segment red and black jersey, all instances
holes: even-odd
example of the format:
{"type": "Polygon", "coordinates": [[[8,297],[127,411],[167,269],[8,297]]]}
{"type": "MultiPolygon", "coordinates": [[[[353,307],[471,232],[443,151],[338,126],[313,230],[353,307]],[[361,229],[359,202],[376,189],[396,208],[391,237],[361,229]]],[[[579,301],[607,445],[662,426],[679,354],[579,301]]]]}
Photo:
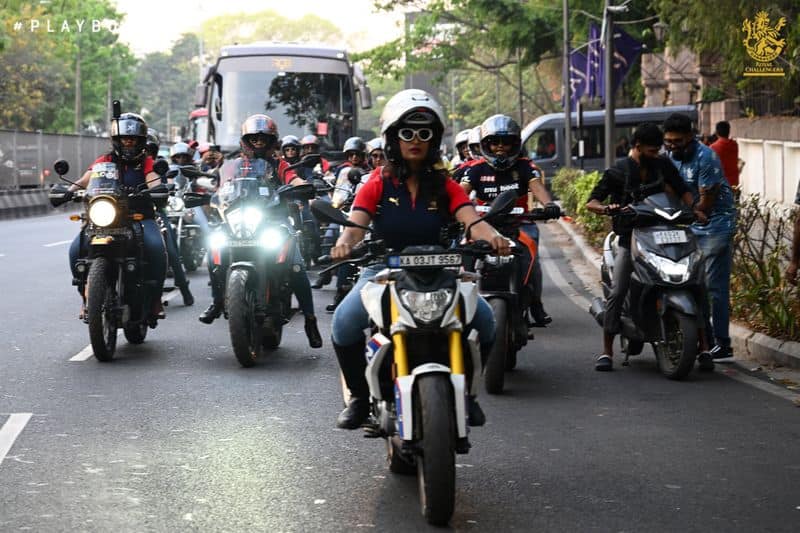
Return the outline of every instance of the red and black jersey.
{"type": "Polygon", "coordinates": [[[468,169],[486,160],[482,158],[472,159],[460,163],[453,173],[453,179],[458,183],[460,183],[468,169]]]}
{"type": "Polygon", "coordinates": [[[502,192],[509,190],[516,190],[519,198],[516,206],[523,207],[527,212],[527,195],[529,188],[529,182],[533,179],[541,176],[539,169],[528,158],[518,158],[511,168],[501,171],[495,169],[484,160],[479,163],[468,168],[462,180],[470,185],[480,203],[490,203],[502,192]]]}

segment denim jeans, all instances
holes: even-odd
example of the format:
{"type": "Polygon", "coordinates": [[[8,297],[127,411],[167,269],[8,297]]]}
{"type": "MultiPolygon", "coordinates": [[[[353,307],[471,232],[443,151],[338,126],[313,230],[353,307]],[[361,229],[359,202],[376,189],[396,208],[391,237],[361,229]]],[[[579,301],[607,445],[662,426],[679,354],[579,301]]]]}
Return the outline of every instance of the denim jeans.
{"type": "MultiPolygon", "coordinates": [[[[730,347],[731,341],[729,331],[729,294],[733,247],[733,235],[728,233],[721,234],[698,235],[698,243],[705,259],[706,286],[711,301],[710,310],[710,316],[712,328],[706,327],[709,338],[713,330],[713,343],[723,347],[730,347]]],[[[709,318],[709,312],[705,316],[709,318]]],[[[708,309],[707,303],[704,307],[708,309]]]]}
{"type": "MultiPolygon", "coordinates": [[[[332,324],[332,339],[335,344],[341,346],[348,346],[364,341],[364,330],[369,327],[369,317],[361,299],[360,291],[363,286],[383,268],[383,266],[371,266],[363,269],[360,277],[352,289],[338,306],[334,314],[332,324]]],[[[472,321],[467,327],[477,330],[480,344],[483,350],[489,347],[494,343],[496,330],[495,321],[491,308],[487,302],[479,295],[476,311],[472,321]]]]}

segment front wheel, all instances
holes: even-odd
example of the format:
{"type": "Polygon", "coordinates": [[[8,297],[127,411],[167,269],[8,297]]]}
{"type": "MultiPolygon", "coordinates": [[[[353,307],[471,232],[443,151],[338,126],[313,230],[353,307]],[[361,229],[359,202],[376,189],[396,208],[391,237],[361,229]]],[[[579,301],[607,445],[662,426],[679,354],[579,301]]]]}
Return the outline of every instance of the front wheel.
{"type": "Polygon", "coordinates": [[[499,394],[503,392],[506,367],[506,358],[509,351],[509,328],[507,312],[507,304],[505,300],[498,298],[494,298],[489,302],[492,309],[496,324],[496,338],[483,369],[485,387],[488,394],[499,394]]]}
{"type": "Polygon", "coordinates": [[[115,313],[116,297],[113,281],[108,274],[108,261],[103,257],[98,257],[93,260],[89,271],[87,285],[87,309],[90,340],[94,355],[98,361],[107,362],[112,360],[116,348],[117,328],[117,322],[115,313]]]}
{"type": "Polygon", "coordinates": [[[226,293],[226,309],[228,313],[229,330],[234,354],[241,365],[245,367],[252,367],[260,354],[261,348],[260,327],[255,324],[254,310],[256,295],[248,283],[249,271],[237,269],[230,272],[226,293]]]}
{"type": "Polygon", "coordinates": [[[455,500],[455,415],[452,391],[447,374],[422,375],[417,379],[416,388],[417,398],[415,415],[419,417],[418,424],[419,432],[417,436],[421,453],[417,460],[417,471],[421,509],[422,513],[430,525],[443,526],[448,523],[453,513],[455,500]]]}
{"type": "Polygon", "coordinates": [[[143,321],[135,324],[126,324],[123,328],[124,334],[127,340],[131,344],[140,344],[144,342],[146,337],[148,327],[146,322],[143,321]]]}
{"type": "Polygon", "coordinates": [[[262,344],[264,348],[271,349],[276,349],[280,346],[282,339],[282,333],[283,325],[279,323],[279,319],[272,317],[266,319],[262,329],[262,344]]]}
{"type": "Polygon", "coordinates": [[[678,380],[683,378],[692,370],[696,358],[698,342],[698,329],[695,317],[690,316],[670,308],[665,313],[662,319],[662,325],[665,338],[654,346],[659,369],[668,379],[678,380]]]}

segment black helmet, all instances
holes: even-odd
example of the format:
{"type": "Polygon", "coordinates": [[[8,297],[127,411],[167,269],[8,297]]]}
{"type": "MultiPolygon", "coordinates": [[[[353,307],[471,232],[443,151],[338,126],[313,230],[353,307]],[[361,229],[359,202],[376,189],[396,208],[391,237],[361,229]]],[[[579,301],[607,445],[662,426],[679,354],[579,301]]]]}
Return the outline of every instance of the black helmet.
{"type": "Polygon", "coordinates": [[[138,162],[145,158],[148,129],[145,121],[140,115],[133,113],[123,113],[118,117],[112,118],[111,123],[111,138],[114,152],[122,161],[129,162],[138,162]],[[121,137],[136,137],[136,143],[134,147],[128,148],[123,147],[121,141],[121,137]]]}
{"type": "Polygon", "coordinates": [[[519,156],[521,148],[521,142],[520,127],[511,117],[499,114],[490,117],[483,122],[480,127],[480,145],[481,153],[488,163],[494,168],[498,170],[505,170],[513,166],[519,156]],[[490,144],[501,139],[512,148],[504,156],[497,156],[490,150],[490,144]]]}
{"type": "Polygon", "coordinates": [[[361,137],[349,137],[345,142],[342,151],[346,154],[349,152],[358,152],[362,157],[366,155],[367,148],[366,144],[361,137]]]}
{"type": "Polygon", "coordinates": [[[157,157],[159,149],[160,143],[159,137],[154,129],[148,127],[147,131],[146,150],[148,155],[149,155],[154,159],[157,157]]]}
{"type": "Polygon", "coordinates": [[[266,157],[271,156],[274,148],[278,141],[278,129],[276,123],[268,116],[264,114],[255,114],[248,117],[242,124],[241,130],[240,147],[245,156],[252,157],[266,157]],[[251,145],[252,137],[260,134],[266,135],[268,138],[265,148],[257,150],[251,145]]]}

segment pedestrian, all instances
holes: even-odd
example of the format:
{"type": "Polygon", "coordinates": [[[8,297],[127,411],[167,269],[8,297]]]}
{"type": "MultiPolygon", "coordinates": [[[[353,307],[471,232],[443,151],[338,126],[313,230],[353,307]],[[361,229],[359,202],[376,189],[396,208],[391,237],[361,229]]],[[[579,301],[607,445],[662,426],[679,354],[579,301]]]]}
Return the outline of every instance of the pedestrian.
{"type": "Polygon", "coordinates": [[[715,129],[717,140],[709,146],[719,157],[724,175],[730,186],[734,188],[739,186],[738,143],[734,140],[729,138],[730,132],[730,124],[726,121],[721,121],[716,124],[715,129]]]}
{"type": "MultiPolygon", "coordinates": [[[[674,113],[664,121],[664,143],[669,152],[670,159],[693,194],[695,207],[707,215],[707,223],[697,222],[692,225],[692,229],[697,236],[699,245],[705,258],[706,284],[711,300],[711,310],[705,314],[712,321],[713,329],[705,327],[708,336],[713,331],[714,348],[710,351],[714,359],[725,359],[733,356],[729,331],[729,296],[733,241],[736,225],[736,215],[732,190],[724,176],[719,158],[713,150],[695,139],[692,132],[691,120],[686,114],[674,113]]],[[[701,302],[707,308],[708,302],[701,302]]]]}
{"type": "MultiPolygon", "coordinates": [[[[800,264],[800,209],[796,209],[792,243],[790,261],[786,273],[787,281],[792,284],[797,284],[797,278],[798,264],[800,264]]],[[[798,188],[795,199],[795,204],[800,207],[800,179],[798,182],[798,188]]]]}

